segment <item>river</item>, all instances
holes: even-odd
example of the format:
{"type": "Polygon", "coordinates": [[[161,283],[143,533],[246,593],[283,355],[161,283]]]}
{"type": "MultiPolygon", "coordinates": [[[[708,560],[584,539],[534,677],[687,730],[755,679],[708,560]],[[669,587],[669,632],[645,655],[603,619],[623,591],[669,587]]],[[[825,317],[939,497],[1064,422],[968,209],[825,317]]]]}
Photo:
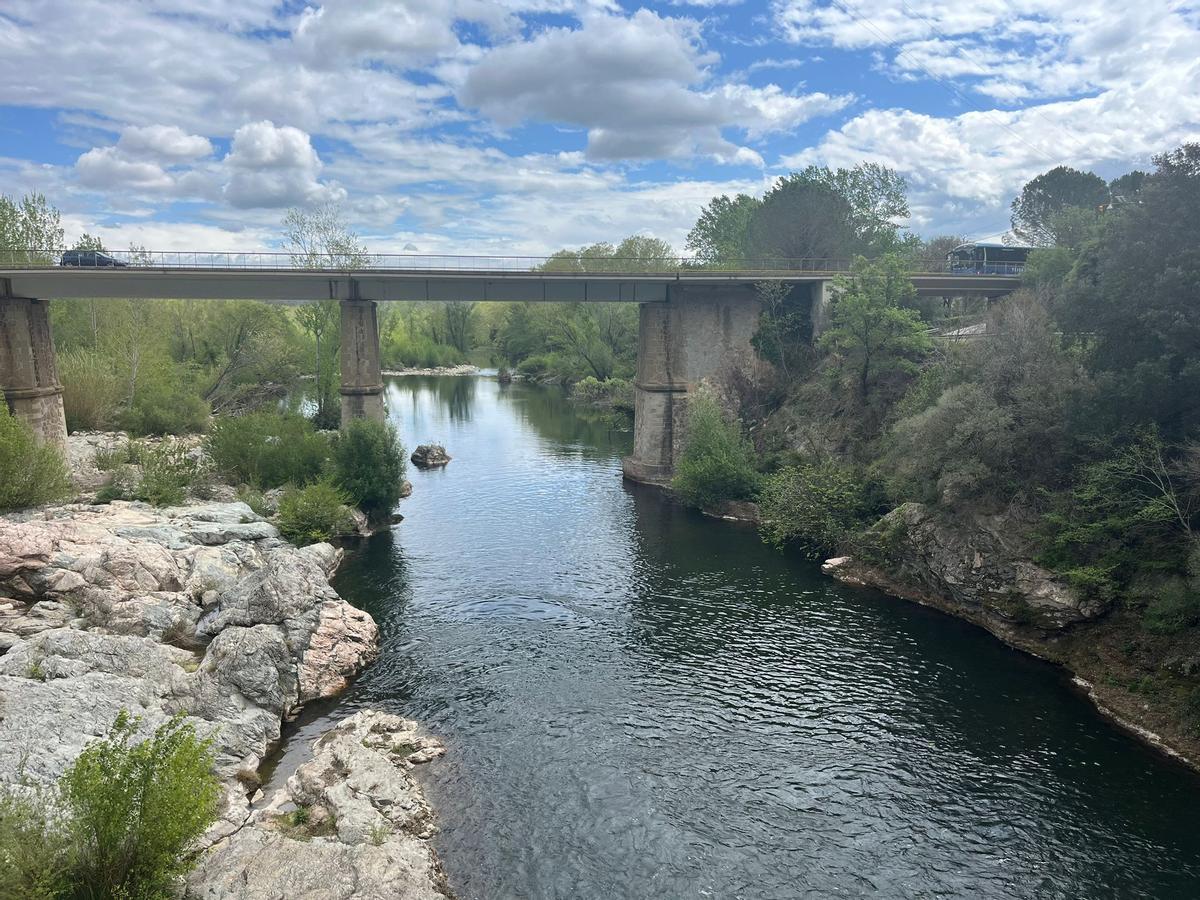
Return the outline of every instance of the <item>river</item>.
{"type": "MultiPolygon", "coordinates": [[[[345,598],[371,612],[381,627],[382,655],[331,714],[374,705],[417,719],[447,742],[448,755],[419,771],[441,827],[436,843],[453,888],[463,900],[659,898],[928,897],[1200,897],[1200,778],[1107,724],[1059,671],[952,617],[824,578],[816,565],[771,551],[750,529],[705,518],[670,504],[659,492],[623,483],[619,465],[631,438],[579,413],[555,390],[487,379],[407,377],[389,379],[387,403],[407,445],[440,440],[455,458],[446,469],[412,473],[415,492],[401,507],[406,521],[352,553],[334,583],[345,598]]],[[[303,726],[292,748],[324,723],[303,726]]]]}

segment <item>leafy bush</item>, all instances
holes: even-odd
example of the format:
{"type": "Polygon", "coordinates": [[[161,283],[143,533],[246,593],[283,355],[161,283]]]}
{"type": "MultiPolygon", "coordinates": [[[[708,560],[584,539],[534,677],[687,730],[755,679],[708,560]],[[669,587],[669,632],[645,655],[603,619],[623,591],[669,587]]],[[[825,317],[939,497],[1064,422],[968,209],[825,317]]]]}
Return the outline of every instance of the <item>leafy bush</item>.
{"type": "Polygon", "coordinates": [[[1170,578],[1158,583],[1150,594],[1148,603],[1143,615],[1143,628],[1154,633],[1172,634],[1200,624],[1200,591],[1181,578],[1170,578]]]}
{"type": "Polygon", "coordinates": [[[184,502],[190,489],[202,486],[206,474],[189,455],[185,447],[176,443],[166,442],[154,445],[130,441],[125,447],[111,450],[97,463],[100,469],[113,471],[112,479],[96,494],[96,501],[102,503],[114,500],[138,500],[157,506],[176,506],[184,502]]]}
{"type": "Polygon", "coordinates": [[[465,355],[453,346],[437,343],[425,336],[410,337],[403,334],[396,334],[387,336],[381,348],[381,356],[384,367],[389,368],[413,367],[418,368],[430,368],[454,366],[465,361],[465,355]]]}
{"type": "Polygon", "coordinates": [[[673,490],[688,504],[701,508],[712,508],[725,501],[751,499],[758,488],[760,477],[754,466],[753,448],[743,435],[737,423],[727,420],[715,400],[707,393],[697,393],[689,402],[686,438],[672,483],[673,490]]]}
{"type": "Polygon", "coordinates": [[[574,384],[572,388],[572,398],[579,402],[602,406],[609,405],[619,408],[633,408],[633,386],[630,381],[620,378],[609,378],[602,381],[593,376],[589,375],[574,384]]]}
{"type": "Polygon", "coordinates": [[[0,796],[0,900],[55,900],[62,897],[83,900],[153,900],[171,897],[174,879],[188,870],[187,852],[216,818],[220,789],[213,772],[214,758],[211,739],[200,739],[181,714],[161,725],[148,739],[133,741],[141,721],[121,711],[105,739],[89,744],[62,777],[56,790],[31,790],[0,796]]]}
{"type": "Polygon", "coordinates": [[[338,484],[361,510],[374,519],[388,516],[400,498],[400,493],[406,470],[405,452],[395,429],[389,424],[368,419],[355,419],[349,423],[334,445],[334,467],[338,484]]]}
{"type": "Polygon", "coordinates": [[[175,364],[161,364],[147,368],[139,377],[133,401],[118,419],[123,429],[134,435],[152,435],[200,433],[206,429],[211,411],[208,403],[199,394],[188,369],[175,364]]]}
{"type": "Polygon", "coordinates": [[[71,485],[63,458],[56,448],[39,444],[28,426],[10,414],[5,404],[0,401],[0,511],[28,508],[62,499],[71,493],[71,485]]]}
{"type": "Polygon", "coordinates": [[[327,467],[331,450],[329,439],[316,431],[312,423],[300,416],[292,414],[256,413],[236,418],[219,418],[215,420],[205,441],[206,450],[216,470],[232,480],[249,484],[260,489],[268,489],[288,484],[303,485],[320,477],[327,467]]]}
{"type": "Polygon", "coordinates": [[[853,474],[832,461],[825,460],[787,467],[765,479],[758,499],[762,516],[761,533],[768,542],[780,548],[786,545],[797,545],[808,556],[819,557],[836,550],[847,536],[862,525],[865,502],[863,487],[853,474]]]}
{"type": "Polygon", "coordinates": [[[346,508],[349,498],[333,484],[327,481],[317,481],[303,488],[293,488],[286,491],[280,499],[278,513],[277,524],[282,534],[289,540],[301,546],[329,540],[340,534],[351,533],[354,529],[354,523],[346,508]]]}
{"type": "Polygon", "coordinates": [[[71,858],[70,845],[62,829],[47,819],[46,804],[51,798],[39,793],[0,793],[0,900],[53,900],[66,894],[71,858]]]}
{"type": "Polygon", "coordinates": [[[112,360],[93,351],[78,349],[61,353],[57,359],[63,390],[63,400],[68,430],[108,430],[117,420],[122,399],[123,384],[112,360]]]}
{"type": "Polygon", "coordinates": [[[184,854],[216,818],[220,788],[212,772],[214,761],[212,739],[200,739],[181,714],[164,723],[148,739],[134,742],[140,721],[121,711],[107,737],[88,746],[63,776],[60,785],[76,848],[74,879],[79,888],[77,896],[92,898],[167,896],[173,878],[188,869],[184,854]]]}

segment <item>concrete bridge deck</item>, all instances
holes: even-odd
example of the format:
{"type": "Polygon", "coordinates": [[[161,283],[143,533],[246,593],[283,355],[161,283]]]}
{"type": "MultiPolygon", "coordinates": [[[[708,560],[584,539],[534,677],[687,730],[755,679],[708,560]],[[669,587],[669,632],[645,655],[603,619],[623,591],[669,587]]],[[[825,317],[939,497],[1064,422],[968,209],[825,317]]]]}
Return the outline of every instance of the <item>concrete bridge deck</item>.
{"type": "MultiPolygon", "coordinates": [[[[339,271],[330,269],[210,267],[206,266],[136,267],[105,268],[46,266],[20,268],[4,266],[0,260],[0,296],[43,298],[210,299],[248,299],[301,302],[323,300],[428,301],[518,301],[667,302],[669,289],[723,286],[737,289],[770,280],[794,284],[822,284],[847,274],[839,271],[760,270],[756,271],[684,271],[631,273],[561,272],[500,269],[461,270],[453,269],[376,268],[339,271]]],[[[1020,276],[935,273],[917,273],[911,276],[920,296],[1000,296],[1017,289],[1020,276]]]]}
{"type": "MultiPolygon", "coordinates": [[[[760,282],[789,283],[808,297],[814,337],[828,324],[833,286],[850,265],[845,261],[800,261],[800,266],[733,271],[677,266],[668,271],[617,272],[546,271],[538,263],[516,257],[448,268],[418,267],[411,258],[387,258],[403,265],[383,265],[377,256],[369,266],[350,269],[305,268],[288,265],[286,255],[269,255],[270,266],[257,258],[239,265],[226,254],[210,254],[202,265],[161,254],[115,265],[73,267],[55,265],[58,256],[25,251],[0,260],[0,387],[8,406],[46,442],[65,445],[66,427],[49,316],[50,301],[60,298],[195,299],[288,302],[339,301],[341,316],[341,391],[343,420],[385,417],[376,304],[381,301],[566,301],[639,303],[639,320],[633,454],[624,461],[624,473],[631,479],[660,484],[670,480],[684,440],[688,395],[701,381],[744,366],[754,355],[752,341],[761,312],[760,282]]],[[[1019,275],[983,275],[930,272],[911,276],[919,294],[930,296],[1002,296],[1019,287],[1019,275]]]]}

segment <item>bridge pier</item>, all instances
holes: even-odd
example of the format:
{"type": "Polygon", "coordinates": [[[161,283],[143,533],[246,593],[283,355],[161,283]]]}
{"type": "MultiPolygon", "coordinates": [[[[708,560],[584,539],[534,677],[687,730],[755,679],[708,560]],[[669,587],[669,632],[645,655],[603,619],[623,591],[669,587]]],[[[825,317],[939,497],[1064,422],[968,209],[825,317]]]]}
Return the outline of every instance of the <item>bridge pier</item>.
{"type": "Polygon", "coordinates": [[[30,426],[38,440],[65,451],[67,434],[61,385],[59,381],[49,318],[49,301],[0,295],[0,388],[10,412],[30,426]]]}
{"type": "Polygon", "coordinates": [[[671,285],[666,302],[642,303],[640,309],[635,397],[634,442],[633,454],[623,460],[623,474],[632,481],[663,485],[670,481],[682,448],[689,393],[695,390],[701,380],[733,367],[754,356],[750,340],[758,324],[760,302],[753,284],[733,285],[671,285]]]}
{"type": "Polygon", "coordinates": [[[344,428],[352,419],[367,418],[384,422],[386,415],[383,393],[376,302],[368,300],[341,300],[340,304],[341,324],[340,362],[341,372],[341,421],[344,428]]]}

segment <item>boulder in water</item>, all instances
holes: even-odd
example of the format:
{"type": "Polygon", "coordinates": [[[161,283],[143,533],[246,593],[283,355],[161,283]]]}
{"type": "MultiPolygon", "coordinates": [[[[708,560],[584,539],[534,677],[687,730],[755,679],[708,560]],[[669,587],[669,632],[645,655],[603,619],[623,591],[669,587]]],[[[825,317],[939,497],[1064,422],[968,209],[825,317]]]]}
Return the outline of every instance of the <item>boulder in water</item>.
{"type": "Polygon", "coordinates": [[[415,449],[411,456],[412,463],[419,468],[426,469],[445,465],[452,459],[441,444],[422,444],[415,449]]]}

